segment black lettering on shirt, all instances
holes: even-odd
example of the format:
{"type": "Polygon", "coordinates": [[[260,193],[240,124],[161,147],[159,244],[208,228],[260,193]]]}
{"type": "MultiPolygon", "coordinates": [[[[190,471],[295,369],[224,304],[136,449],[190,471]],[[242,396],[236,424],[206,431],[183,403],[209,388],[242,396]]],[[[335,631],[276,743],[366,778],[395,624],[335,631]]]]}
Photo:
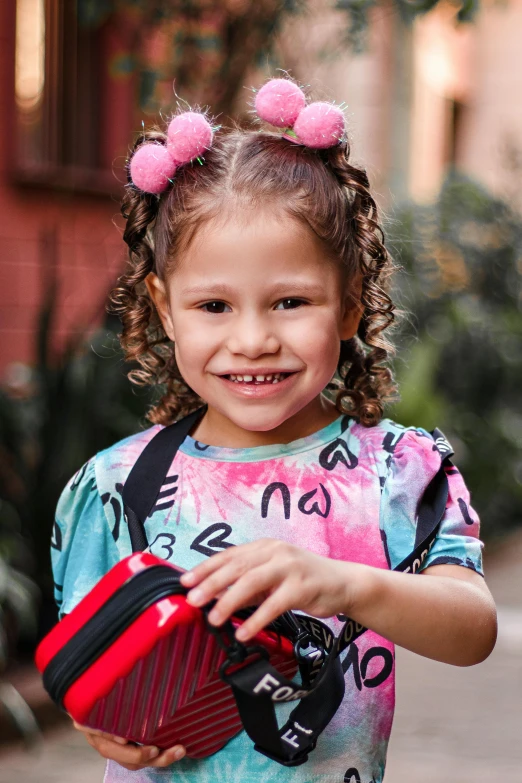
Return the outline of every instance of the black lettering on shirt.
{"type": "Polygon", "coordinates": [[[300,512],[306,515],[316,514],[324,518],[328,517],[331,507],[331,499],[330,495],[321,482],[319,485],[322,491],[325,502],[325,506],[324,511],[321,510],[317,501],[315,501],[311,506],[307,508],[306,504],[317,492],[317,488],[311,491],[302,495],[298,502],[298,508],[300,512]]]}
{"type": "Polygon", "coordinates": [[[171,558],[173,554],[173,547],[176,541],[176,537],[172,534],[166,533],[159,533],[154,540],[150,545],[150,550],[153,554],[157,554],[153,550],[154,545],[162,539],[166,539],[168,543],[163,543],[158,545],[157,549],[161,550],[165,550],[165,554],[160,554],[156,555],[163,558],[162,559],[166,560],[171,558]]]}
{"type": "Polygon", "coordinates": [[[348,649],[346,656],[342,664],[343,672],[347,673],[352,666],[355,685],[360,692],[363,686],[369,688],[375,688],[382,684],[390,675],[393,669],[393,656],[390,650],[384,647],[376,646],[367,650],[359,662],[359,650],[357,645],[354,641],[348,649]],[[366,677],[369,665],[372,660],[380,657],[382,660],[382,665],[380,670],[372,677],[368,678],[366,677]]]}
{"type": "Polygon", "coordinates": [[[83,465],[75,475],[70,485],[69,490],[73,491],[77,488],[86,472],[89,462],[88,462],[83,465]]]}
{"type": "Polygon", "coordinates": [[[361,661],[360,669],[363,683],[366,688],[373,688],[377,687],[385,681],[391,674],[393,667],[393,655],[391,651],[385,647],[375,646],[366,651],[361,661]],[[382,658],[382,665],[380,670],[372,677],[367,677],[368,666],[372,660],[379,657],[382,658]]]}
{"type": "Polygon", "coordinates": [[[175,475],[166,478],[162,483],[162,489],[158,494],[156,498],[155,503],[148,516],[151,517],[155,512],[167,510],[173,506],[175,502],[174,496],[177,492],[178,488],[177,483],[179,476],[175,475]],[[174,484],[176,486],[170,486],[174,484]]]}
{"type": "Polygon", "coordinates": [[[232,529],[230,525],[226,523],[216,523],[207,528],[195,538],[190,547],[191,549],[207,556],[211,556],[216,553],[216,550],[220,550],[235,546],[232,542],[226,540],[226,537],[232,533],[232,529]],[[221,531],[220,534],[210,538],[216,532],[221,531]],[[207,545],[202,543],[208,538],[207,545]]]}
{"type": "Polygon", "coordinates": [[[291,502],[290,493],[287,485],[282,482],[273,482],[266,487],[263,493],[261,504],[261,514],[262,518],[266,518],[268,513],[268,509],[271,497],[275,491],[280,490],[283,502],[284,518],[289,520],[290,516],[290,510],[291,502]]]}
{"type": "Polygon", "coordinates": [[[56,520],[53,525],[53,531],[51,541],[51,547],[58,551],[62,551],[62,532],[56,520]]]}
{"type": "Polygon", "coordinates": [[[331,471],[335,469],[336,465],[340,462],[350,470],[354,469],[358,464],[358,458],[352,453],[343,439],[337,438],[325,447],[319,454],[319,464],[326,470],[331,471]]]}
{"type": "Polygon", "coordinates": [[[468,507],[466,503],[462,498],[458,498],[457,500],[459,507],[461,513],[464,520],[467,525],[473,525],[474,521],[470,516],[468,507]]]}
{"type": "Polygon", "coordinates": [[[350,421],[350,417],[348,415],[344,415],[341,420],[341,424],[340,429],[341,427],[341,433],[343,433],[348,429],[350,421]]]}
{"type": "MultiPolygon", "coordinates": [[[[108,503],[111,505],[114,515],[115,520],[114,525],[111,531],[114,541],[117,542],[120,535],[120,525],[122,517],[122,503],[119,497],[108,492],[101,494],[101,500],[103,507],[108,503]]],[[[115,491],[121,496],[123,489],[123,484],[119,483],[115,483],[115,491]]]]}
{"type": "Polygon", "coordinates": [[[111,497],[110,502],[111,506],[112,506],[115,518],[115,523],[112,530],[112,535],[115,542],[118,540],[120,532],[121,512],[121,508],[120,501],[115,497],[111,497]]]}
{"type": "Polygon", "coordinates": [[[195,442],[194,440],[194,446],[197,450],[202,451],[204,451],[208,449],[210,445],[204,444],[196,440],[195,442]]]}

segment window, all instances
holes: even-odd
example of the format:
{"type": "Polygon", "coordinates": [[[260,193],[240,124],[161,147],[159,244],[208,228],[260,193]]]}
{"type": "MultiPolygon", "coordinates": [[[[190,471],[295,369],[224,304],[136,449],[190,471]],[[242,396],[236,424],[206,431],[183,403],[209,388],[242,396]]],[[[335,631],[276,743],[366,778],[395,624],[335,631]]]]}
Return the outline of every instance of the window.
{"type": "Polygon", "coordinates": [[[122,61],[123,42],[119,40],[117,28],[104,19],[83,21],[78,16],[79,3],[68,0],[17,0],[16,67],[15,84],[17,139],[15,174],[18,181],[98,192],[113,192],[122,187],[112,172],[117,156],[123,157],[116,165],[120,172],[132,129],[134,105],[134,82],[131,72],[118,71],[114,64],[122,61]]]}

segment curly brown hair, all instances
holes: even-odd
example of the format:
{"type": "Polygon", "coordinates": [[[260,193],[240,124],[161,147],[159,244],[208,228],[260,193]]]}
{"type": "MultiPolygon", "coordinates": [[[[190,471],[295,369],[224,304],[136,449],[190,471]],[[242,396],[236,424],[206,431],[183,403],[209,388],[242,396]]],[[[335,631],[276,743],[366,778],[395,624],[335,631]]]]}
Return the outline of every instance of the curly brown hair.
{"type": "MultiPolygon", "coordinates": [[[[201,400],[185,382],[177,366],[172,343],[167,336],[146,288],[145,279],[152,272],[165,281],[177,258],[190,243],[199,226],[237,203],[243,205],[270,204],[305,224],[320,237],[329,253],[343,265],[345,284],[355,306],[361,306],[362,314],[356,336],[341,342],[337,378],[328,388],[337,390],[336,404],[340,412],[347,413],[366,426],[373,426],[382,419],[384,405],[397,397],[396,383],[387,364],[394,348],[384,333],[396,320],[396,309],[388,293],[389,278],[395,268],[386,250],[376,204],[371,194],[366,171],[349,163],[350,148],[347,140],[327,150],[313,150],[271,133],[246,130],[219,133],[201,166],[196,161],[179,169],[171,187],[159,197],[141,192],[129,181],[121,208],[127,224],[123,236],[129,248],[128,267],[111,294],[112,311],[119,314],[123,327],[120,337],[126,359],[140,365],[128,374],[135,385],[163,385],[163,396],[147,415],[151,422],[167,425],[201,405],[201,400]],[[360,295],[352,292],[362,284],[360,295]]],[[[154,129],[139,136],[132,152],[147,142],[166,143],[166,134],[154,129]]]]}

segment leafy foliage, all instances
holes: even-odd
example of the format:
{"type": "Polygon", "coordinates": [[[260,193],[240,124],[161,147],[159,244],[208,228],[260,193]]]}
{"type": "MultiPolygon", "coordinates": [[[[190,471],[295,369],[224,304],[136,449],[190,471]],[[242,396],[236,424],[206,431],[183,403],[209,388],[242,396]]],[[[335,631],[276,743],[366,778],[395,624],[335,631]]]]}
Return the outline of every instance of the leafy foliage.
{"type": "Polygon", "coordinates": [[[226,3],[211,3],[200,0],[78,0],[78,20],[81,25],[93,28],[108,23],[116,25],[122,38],[126,43],[127,56],[119,61],[128,70],[130,62],[139,78],[139,97],[141,110],[149,114],[171,110],[176,99],[173,89],[192,105],[211,106],[216,115],[232,113],[235,100],[243,84],[248,69],[262,56],[269,54],[276,35],[284,19],[305,5],[304,0],[242,0],[226,3]]]}
{"type": "Polygon", "coordinates": [[[403,328],[398,355],[407,357],[396,365],[401,379],[402,401],[391,413],[403,423],[442,428],[456,449],[456,460],[462,468],[473,494],[475,504],[482,516],[486,535],[495,536],[519,524],[522,507],[522,463],[520,456],[522,437],[522,232],[522,220],[505,202],[491,197],[482,187],[460,175],[454,174],[447,180],[437,204],[432,207],[411,207],[397,218],[393,242],[404,268],[399,283],[401,296],[406,307],[415,313],[416,325],[410,319],[403,328]]]}
{"type": "MultiPolygon", "coordinates": [[[[271,61],[277,36],[283,25],[292,15],[305,14],[316,6],[311,0],[233,0],[227,3],[210,3],[204,0],[77,0],[78,22],[85,27],[98,27],[108,22],[117,26],[122,40],[126,41],[126,57],[120,57],[118,68],[138,73],[140,84],[139,92],[141,109],[148,114],[171,110],[175,97],[172,88],[192,105],[210,105],[217,116],[232,113],[235,101],[250,67],[258,62],[271,61]]],[[[348,46],[357,52],[365,47],[370,14],[383,0],[327,0],[331,8],[339,12],[340,18],[337,41],[330,41],[330,51],[337,51],[348,46]]],[[[434,8],[443,0],[393,0],[394,7],[403,20],[408,22],[434,8]]],[[[478,6],[478,0],[455,0],[458,22],[471,21],[478,6]]]]}
{"type": "MultiPolygon", "coordinates": [[[[52,328],[56,296],[52,291],[41,314],[38,334],[39,356],[34,385],[27,395],[12,400],[3,393],[0,398],[0,494],[21,519],[21,529],[32,545],[35,563],[25,562],[23,570],[33,573],[48,600],[52,587],[49,552],[50,533],[58,497],[66,483],[81,465],[95,453],[138,430],[151,400],[149,393],[136,392],[129,384],[117,341],[118,321],[110,317],[98,331],[73,339],[58,360],[51,358],[52,328]]],[[[5,531],[6,521],[4,515],[0,515],[0,532],[5,531]]]]}
{"type": "MultiPolygon", "coordinates": [[[[31,570],[33,559],[29,543],[22,534],[22,528],[19,515],[13,505],[0,498],[0,705],[25,741],[29,745],[36,741],[39,735],[39,730],[32,711],[16,689],[10,683],[2,681],[2,673],[8,666],[17,649],[18,643],[22,640],[30,644],[34,643],[37,629],[37,615],[40,595],[35,582],[27,576],[27,571],[31,570]]],[[[14,421],[4,421],[5,406],[0,405],[0,429],[5,436],[7,428],[13,430],[14,421]]]]}
{"type": "Polygon", "coordinates": [[[29,569],[32,559],[29,546],[22,535],[20,521],[15,509],[4,500],[0,500],[0,671],[6,667],[11,653],[20,637],[31,639],[36,635],[36,612],[39,596],[35,583],[24,573],[29,569]]]}
{"type": "MultiPolygon", "coordinates": [[[[346,24],[342,33],[342,40],[357,53],[366,47],[366,35],[369,29],[370,15],[373,9],[379,5],[379,0],[335,0],[334,7],[346,16],[346,24]]],[[[440,4],[441,0],[393,0],[393,5],[402,20],[407,23],[411,23],[417,16],[422,16],[440,4]]],[[[455,20],[462,23],[472,21],[477,13],[479,5],[478,0],[457,0],[454,4],[458,9],[455,20]]]]}

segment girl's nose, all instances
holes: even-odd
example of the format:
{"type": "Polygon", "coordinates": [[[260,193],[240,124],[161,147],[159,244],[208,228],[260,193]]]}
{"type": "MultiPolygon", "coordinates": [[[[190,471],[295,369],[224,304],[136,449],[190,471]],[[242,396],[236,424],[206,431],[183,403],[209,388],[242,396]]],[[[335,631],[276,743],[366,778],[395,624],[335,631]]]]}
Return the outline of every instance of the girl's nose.
{"type": "Polygon", "coordinates": [[[244,318],[237,319],[234,324],[228,340],[228,347],[231,353],[243,355],[251,359],[257,358],[264,354],[276,354],[280,347],[280,342],[277,336],[263,318],[249,316],[244,318]]]}

